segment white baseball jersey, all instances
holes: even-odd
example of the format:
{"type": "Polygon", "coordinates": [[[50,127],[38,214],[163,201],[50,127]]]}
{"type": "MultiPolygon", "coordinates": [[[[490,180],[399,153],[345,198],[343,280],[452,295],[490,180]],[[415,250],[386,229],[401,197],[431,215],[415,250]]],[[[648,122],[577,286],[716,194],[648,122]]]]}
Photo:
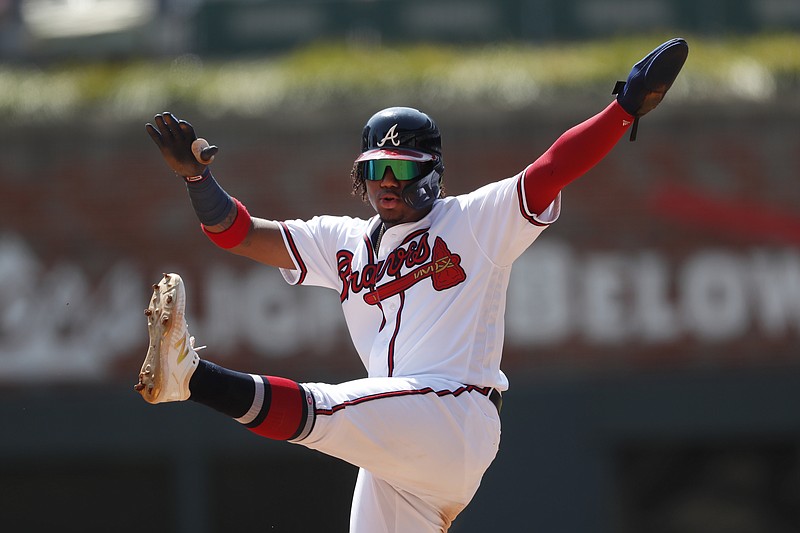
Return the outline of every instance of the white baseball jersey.
{"type": "Polygon", "coordinates": [[[507,290],[512,263],[560,213],[560,196],[544,214],[536,216],[526,209],[520,175],[487,185],[471,193],[437,200],[429,214],[417,222],[397,225],[386,230],[376,253],[369,238],[380,222],[377,216],[368,220],[334,216],[320,216],[307,221],[294,220],[284,222],[284,238],[297,266],[296,270],[281,270],[288,283],[327,287],[339,293],[347,325],[355,347],[370,377],[401,376],[436,376],[467,384],[507,389],[508,382],[500,367],[504,335],[504,314],[507,290]]]}
{"type": "Polygon", "coordinates": [[[367,220],[346,217],[322,216],[306,221],[295,220],[283,222],[285,242],[297,269],[281,271],[288,283],[328,287],[338,292],[352,340],[368,372],[369,377],[341,384],[303,383],[313,399],[314,428],[295,442],[361,467],[353,499],[350,533],[442,533],[474,496],[484,473],[498,452],[501,427],[497,409],[487,398],[492,387],[504,391],[509,384],[500,369],[504,332],[504,311],[511,264],[560,213],[560,197],[539,217],[527,211],[521,174],[463,195],[436,200],[429,214],[417,222],[400,224],[386,230],[376,251],[370,238],[381,222],[377,216],[367,220]]]}

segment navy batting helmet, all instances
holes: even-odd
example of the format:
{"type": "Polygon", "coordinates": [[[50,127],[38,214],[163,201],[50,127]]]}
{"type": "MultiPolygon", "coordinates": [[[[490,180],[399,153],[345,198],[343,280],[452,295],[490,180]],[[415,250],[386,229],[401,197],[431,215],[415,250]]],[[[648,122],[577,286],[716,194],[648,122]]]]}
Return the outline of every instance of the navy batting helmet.
{"type": "Polygon", "coordinates": [[[361,165],[366,161],[384,159],[399,159],[421,163],[425,171],[411,183],[403,189],[402,196],[406,203],[417,210],[430,207],[441,192],[441,183],[444,167],[441,151],[441,136],[436,123],[426,114],[416,109],[407,107],[391,107],[378,112],[367,121],[362,133],[361,152],[355,163],[361,165]]]}

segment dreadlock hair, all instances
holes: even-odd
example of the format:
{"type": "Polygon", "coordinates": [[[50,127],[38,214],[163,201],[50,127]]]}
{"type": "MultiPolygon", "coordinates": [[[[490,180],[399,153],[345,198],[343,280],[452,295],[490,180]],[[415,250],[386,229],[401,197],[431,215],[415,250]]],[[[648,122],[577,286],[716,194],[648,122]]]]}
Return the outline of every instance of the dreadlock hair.
{"type": "Polygon", "coordinates": [[[368,203],[365,181],[363,177],[360,163],[355,162],[350,173],[352,184],[352,196],[360,197],[363,202],[368,203]]]}

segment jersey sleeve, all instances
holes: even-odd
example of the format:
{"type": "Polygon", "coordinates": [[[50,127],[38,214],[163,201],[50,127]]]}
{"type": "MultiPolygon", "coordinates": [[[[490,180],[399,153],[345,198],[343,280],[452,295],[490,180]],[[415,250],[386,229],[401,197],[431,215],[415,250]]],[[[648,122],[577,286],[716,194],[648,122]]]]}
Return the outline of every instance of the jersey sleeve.
{"type": "Polygon", "coordinates": [[[509,265],[527,249],[543,231],[559,217],[561,208],[561,194],[559,193],[550,205],[541,213],[533,213],[527,206],[523,184],[524,171],[515,176],[486,185],[464,196],[462,206],[467,212],[472,232],[479,246],[491,261],[502,266],[509,265]]]}
{"type": "Polygon", "coordinates": [[[298,285],[318,286],[334,289],[338,287],[339,281],[336,262],[336,251],[342,246],[346,228],[346,217],[318,216],[307,221],[299,220],[288,220],[281,223],[285,245],[289,251],[295,265],[295,269],[279,269],[283,277],[289,284],[298,285]]]}

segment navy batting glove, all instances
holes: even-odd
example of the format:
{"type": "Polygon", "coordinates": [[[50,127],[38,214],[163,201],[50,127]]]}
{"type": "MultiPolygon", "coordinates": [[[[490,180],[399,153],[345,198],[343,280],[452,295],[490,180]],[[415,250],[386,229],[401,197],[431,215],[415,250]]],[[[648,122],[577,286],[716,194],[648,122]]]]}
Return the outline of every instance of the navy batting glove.
{"type": "Polygon", "coordinates": [[[616,94],[618,101],[624,110],[635,117],[641,117],[656,107],[661,101],[677,77],[688,56],[688,45],[684,39],[676,38],[663,43],[640,61],[634,65],[628,77],[626,82],[618,82],[612,94],[616,94]]]}
{"type": "Polygon", "coordinates": [[[146,123],[146,130],[150,137],[159,148],[166,162],[175,173],[185,178],[190,177],[201,176],[213,159],[218,150],[217,146],[209,146],[203,139],[201,145],[197,144],[198,139],[191,124],[184,120],[179,120],[169,112],[165,112],[154,117],[154,124],[146,123]]]}

